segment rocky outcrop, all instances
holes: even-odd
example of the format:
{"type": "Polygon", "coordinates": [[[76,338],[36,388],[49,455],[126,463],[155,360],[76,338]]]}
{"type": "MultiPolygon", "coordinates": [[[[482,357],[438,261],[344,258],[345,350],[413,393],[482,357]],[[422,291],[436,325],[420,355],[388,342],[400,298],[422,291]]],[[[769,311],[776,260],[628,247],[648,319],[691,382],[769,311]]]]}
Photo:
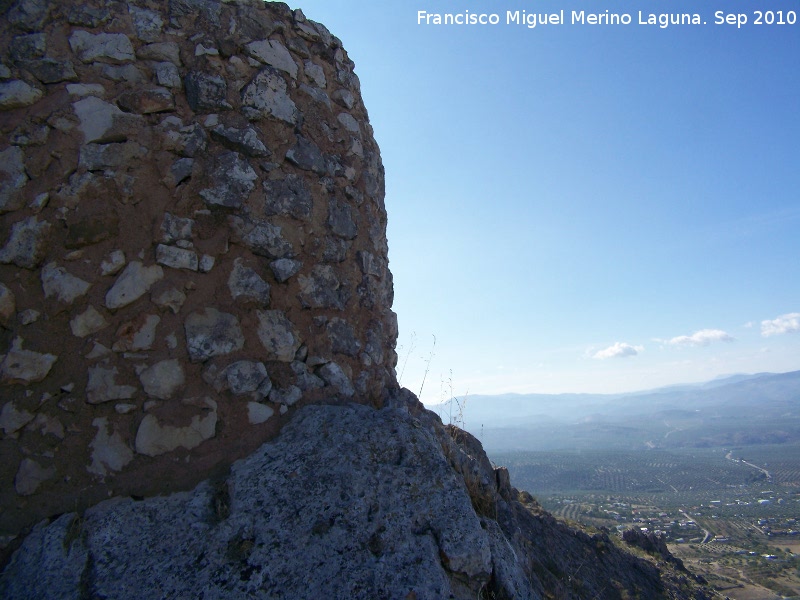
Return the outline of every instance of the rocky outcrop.
{"type": "Polygon", "coordinates": [[[539,509],[533,498],[510,487],[506,469],[493,469],[476,439],[455,428],[446,428],[405,390],[380,410],[361,405],[303,407],[276,439],[232,466],[228,474],[203,482],[192,491],[139,501],[129,498],[110,499],[80,514],[69,513],[35,527],[0,578],[0,596],[17,599],[102,597],[125,598],[160,597],[339,599],[407,598],[608,599],[629,598],[702,600],[713,596],[684,573],[625,552],[607,533],[588,534],[563,525],[539,509]]]}
{"type": "Polygon", "coordinates": [[[326,28],[282,4],[252,0],[88,1],[16,0],[0,3],[0,436],[0,540],[7,541],[43,517],[88,506],[112,495],[150,495],[188,487],[249,453],[276,434],[298,407],[316,401],[378,403],[394,384],[396,321],[391,309],[392,283],[388,268],[383,170],[352,64],[341,44],[326,28]]]}

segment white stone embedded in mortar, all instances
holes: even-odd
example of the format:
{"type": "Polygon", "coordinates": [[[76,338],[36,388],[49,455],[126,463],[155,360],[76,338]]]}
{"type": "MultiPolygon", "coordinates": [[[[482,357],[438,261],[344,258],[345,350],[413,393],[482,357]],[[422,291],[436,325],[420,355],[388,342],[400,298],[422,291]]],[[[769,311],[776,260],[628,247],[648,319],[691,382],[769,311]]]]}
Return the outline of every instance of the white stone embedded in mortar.
{"type": "Polygon", "coordinates": [[[53,467],[46,468],[30,458],[26,458],[22,460],[14,481],[15,490],[19,495],[28,496],[33,495],[41,484],[55,476],[57,470],[53,467]]]}
{"type": "Polygon", "coordinates": [[[263,423],[270,419],[274,414],[274,410],[268,406],[255,402],[248,402],[247,406],[248,412],[248,419],[250,424],[254,425],[263,423]]]}
{"type": "Polygon", "coordinates": [[[192,362],[202,362],[214,356],[223,355],[241,349],[244,345],[244,338],[237,318],[231,314],[221,312],[212,307],[207,307],[203,313],[196,312],[189,315],[184,322],[184,326],[188,353],[192,362]]]}
{"type": "Polygon", "coordinates": [[[249,56],[263,63],[274,67],[287,73],[294,79],[297,77],[298,67],[291,54],[283,44],[276,40],[260,40],[248,43],[245,47],[245,53],[249,56]]]}
{"type": "Polygon", "coordinates": [[[119,64],[135,60],[133,47],[128,37],[121,33],[104,33],[94,34],[81,30],[75,30],[69,38],[69,43],[72,50],[81,62],[90,63],[97,61],[119,64]]]}
{"type": "Polygon", "coordinates": [[[304,64],[304,70],[306,77],[318,87],[324,89],[327,85],[327,83],[324,71],[321,67],[310,60],[306,60],[304,64]]]}
{"type": "Polygon", "coordinates": [[[73,110],[80,121],[79,128],[84,135],[84,143],[111,141],[120,137],[122,132],[126,132],[145,125],[144,121],[142,116],[123,112],[116,105],[108,103],[95,96],[88,96],[72,104],[73,110]]]}
{"type": "Polygon", "coordinates": [[[124,323],[117,331],[117,341],[113,344],[112,349],[116,352],[134,352],[151,349],[155,340],[156,329],[161,320],[159,316],[155,315],[151,315],[139,314],[134,320],[124,323]]]}
{"type": "Polygon", "coordinates": [[[113,310],[129,305],[146,293],[155,282],[163,278],[163,269],[157,265],[144,267],[141,262],[132,261],[120,275],[105,296],[106,307],[113,310]]]}
{"type": "Polygon", "coordinates": [[[260,397],[266,397],[272,387],[266,367],[263,363],[254,361],[242,360],[231,364],[223,372],[226,381],[227,387],[234,395],[252,394],[257,392],[260,397]]]}
{"type": "Polygon", "coordinates": [[[113,250],[100,265],[100,274],[104,276],[117,274],[125,266],[126,260],[124,252],[121,250],[113,250]]]}
{"type": "Polygon", "coordinates": [[[193,449],[208,439],[214,437],[217,419],[217,404],[209,398],[205,398],[200,402],[206,406],[203,413],[192,416],[191,423],[185,427],[179,427],[161,423],[155,415],[149,414],[144,417],[137,431],[135,446],[137,453],[152,456],[156,456],[169,452],[178,448],[193,449]]]}
{"type": "Polygon", "coordinates": [[[12,225],[10,235],[6,244],[0,251],[0,263],[13,263],[22,268],[33,269],[43,260],[48,242],[48,236],[53,225],[46,221],[40,222],[36,217],[29,217],[12,225]]]}
{"type": "Polygon", "coordinates": [[[183,370],[178,360],[174,359],[167,359],[159,362],[145,369],[139,374],[139,378],[145,392],[149,396],[164,400],[172,398],[175,394],[185,383],[185,379],[183,370]]]}
{"type": "Polygon", "coordinates": [[[258,73],[245,88],[242,94],[242,104],[245,114],[251,113],[253,117],[265,117],[272,116],[291,124],[297,124],[299,117],[299,110],[288,94],[286,81],[273,69],[267,67],[258,73]]]}
{"type": "Polygon", "coordinates": [[[11,146],[0,153],[0,213],[20,209],[24,202],[24,197],[18,192],[28,183],[28,177],[25,170],[23,150],[16,146],[11,146]]]}
{"type": "Polygon", "coordinates": [[[198,257],[196,253],[188,249],[185,249],[174,246],[168,246],[163,244],[159,244],[156,249],[156,263],[176,269],[182,269],[194,271],[198,271],[198,257]]]}
{"type": "Polygon", "coordinates": [[[108,326],[108,323],[102,315],[90,304],[84,312],[73,318],[70,322],[70,327],[73,335],[82,338],[97,332],[108,326]]]}
{"type": "Polygon", "coordinates": [[[62,267],[58,267],[55,263],[51,262],[44,266],[41,272],[41,277],[45,298],[56,296],[58,300],[67,304],[73,303],[75,299],[86,294],[91,286],[91,284],[79,278],[72,275],[62,267]]]}
{"type": "Polygon", "coordinates": [[[10,110],[29,106],[38,101],[44,95],[40,90],[20,80],[14,80],[0,83],[0,111],[10,110]]]}
{"type": "Polygon", "coordinates": [[[17,409],[16,405],[12,402],[7,402],[0,411],[0,429],[3,429],[6,436],[14,434],[34,419],[34,415],[23,409],[17,409]]]}
{"type": "Polygon", "coordinates": [[[156,291],[151,294],[151,299],[155,305],[164,308],[168,308],[176,315],[186,300],[186,295],[179,290],[173,287],[168,287],[168,288],[156,291]]]}
{"type": "Polygon", "coordinates": [[[133,459],[134,454],[130,447],[125,443],[118,431],[114,430],[109,436],[109,423],[107,417],[98,417],[93,420],[92,425],[97,428],[98,432],[90,444],[91,452],[91,464],[86,468],[90,473],[105,476],[111,471],[119,472],[133,459]]]}
{"type": "Polygon", "coordinates": [[[295,353],[301,344],[298,333],[295,327],[282,311],[276,310],[256,311],[259,322],[257,333],[264,347],[267,351],[267,359],[288,362],[294,361],[295,353]]]}
{"type": "Polygon", "coordinates": [[[233,268],[228,279],[228,288],[234,300],[252,302],[260,306],[265,307],[269,305],[270,297],[270,286],[255,270],[249,267],[245,266],[241,258],[237,258],[234,262],[233,268]]]}
{"type": "Polygon", "coordinates": [[[351,114],[347,113],[341,113],[337,116],[337,120],[349,131],[353,133],[360,133],[360,126],[358,122],[351,114]]]}
{"type": "Polygon", "coordinates": [[[15,296],[10,288],[1,283],[0,282],[0,324],[5,323],[15,314],[16,308],[15,296]]]}
{"type": "Polygon", "coordinates": [[[7,354],[0,358],[0,382],[6,384],[18,383],[23,385],[40,381],[44,379],[50,371],[58,356],[47,354],[43,354],[21,348],[24,340],[17,336],[12,342],[11,348],[7,354]]]}
{"type": "Polygon", "coordinates": [[[326,383],[334,388],[343,396],[348,398],[353,396],[355,392],[352,382],[341,367],[341,366],[334,362],[328,362],[318,370],[318,374],[326,383]]]}
{"type": "Polygon", "coordinates": [[[97,366],[88,368],[88,380],[86,388],[86,398],[88,403],[93,404],[97,404],[117,400],[124,400],[134,398],[137,391],[136,387],[125,385],[118,385],[115,380],[118,373],[117,367],[108,368],[101,366],[97,366]]]}

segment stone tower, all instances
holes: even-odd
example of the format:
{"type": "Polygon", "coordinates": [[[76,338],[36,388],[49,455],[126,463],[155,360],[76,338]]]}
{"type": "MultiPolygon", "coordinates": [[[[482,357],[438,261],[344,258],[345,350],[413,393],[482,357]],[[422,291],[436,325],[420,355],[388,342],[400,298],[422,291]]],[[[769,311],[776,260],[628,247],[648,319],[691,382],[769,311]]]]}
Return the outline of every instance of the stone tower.
{"type": "Polygon", "coordinates": [[[19,0],[0,4],[0,447],[0,535],[11,537],[40,518],[85,506],[112,495],[144,496],[184,488],[218,472],[274,435],[301,404],[324,401],[380,404],[386,390],[395,387],[397,321],[392,310],[392,279],[388,268],[383,168],[351,62],[339,41],[325,28],[283,4],[252,0],[88,1],[19,0]]]}

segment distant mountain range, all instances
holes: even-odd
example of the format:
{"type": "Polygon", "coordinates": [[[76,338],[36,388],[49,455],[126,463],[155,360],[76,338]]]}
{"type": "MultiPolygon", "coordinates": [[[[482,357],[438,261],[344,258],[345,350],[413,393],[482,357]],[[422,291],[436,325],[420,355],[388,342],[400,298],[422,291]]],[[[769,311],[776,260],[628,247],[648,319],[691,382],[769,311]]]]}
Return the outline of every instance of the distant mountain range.
{"type": "Polygon", "coordinates": [[[431,408],[446,422],[461,423],[457,415],[463,415],[463,427],[480,439],[488,452],[531,450],[614,448],[626,449],[649,448],[729,446],[800,442],[800,371],[779,374],[767,373],[730,375],[704,383],[676,385],[645,391],[621,394],[537,394],[473,395],[459,399],[464,409],[459,413],[459,405],[451,401],[431,408]]]}

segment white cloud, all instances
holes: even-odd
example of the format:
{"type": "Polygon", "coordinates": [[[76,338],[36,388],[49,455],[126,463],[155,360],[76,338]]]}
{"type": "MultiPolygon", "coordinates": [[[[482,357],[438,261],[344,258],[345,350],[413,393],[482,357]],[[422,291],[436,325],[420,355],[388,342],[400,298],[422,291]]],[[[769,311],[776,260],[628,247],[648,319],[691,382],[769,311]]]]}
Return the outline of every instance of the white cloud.
{"type": "Polygon", "coordinates": [[[800,331],[800,313],[789,313],[780,316],[773,320],[764,320],[761,324],[761,334],[765,337],[787,333],[800,331]]]}
{"type": "Polygon", "coordinates": [[[602,360],[612,358],[624,358],[637,355],[637,354],[645,349],[641,346],[635,346],[625,343],[618,342],[613,345],[603,350],[596,352],[593,356],[593,358],[602,360]]]}
{"type": "Polygon", "coordinates": [[[736,339],[724,331],[713,329],[703,329],[689,336],[686,335],[678,336],[666,341],[666,344],[678,346],[707,346],[713,342],[732,342],[736,339]]]}

